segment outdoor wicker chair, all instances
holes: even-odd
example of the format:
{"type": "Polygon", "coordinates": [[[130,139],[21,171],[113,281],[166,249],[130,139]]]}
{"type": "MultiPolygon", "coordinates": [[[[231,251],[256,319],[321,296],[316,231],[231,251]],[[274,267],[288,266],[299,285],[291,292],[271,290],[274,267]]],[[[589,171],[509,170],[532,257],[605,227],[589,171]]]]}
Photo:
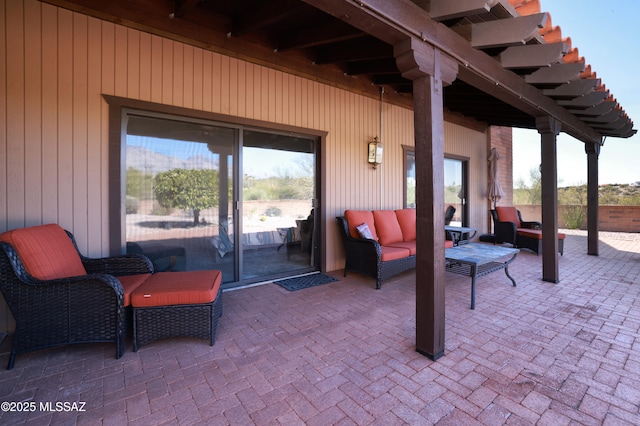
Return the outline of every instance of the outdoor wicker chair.
{"type": "Polygon", "coordinates": [[[127,255],[96,259],[87,258],[80,254],[72,234],[57,225],[51,224],[9,231],[0,235],[0,289],[15,320],[15,329],[7,369],[13,369],[16,355],[45,348],[68,344],[94,342],[116,342],[116,358],[120,358],[124,351],[125,325],[125,288],[134,286],[153,272],[153,265],[146,257],[139,255],[127,255]]]}

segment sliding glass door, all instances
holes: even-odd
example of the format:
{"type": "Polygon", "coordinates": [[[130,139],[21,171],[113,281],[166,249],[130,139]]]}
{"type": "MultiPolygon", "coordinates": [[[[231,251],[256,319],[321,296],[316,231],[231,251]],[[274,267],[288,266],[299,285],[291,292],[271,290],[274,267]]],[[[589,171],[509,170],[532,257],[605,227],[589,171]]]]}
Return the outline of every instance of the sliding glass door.
{"type": "Polygon", "coordinates": [[[314,138],[246,128],[237,126],[128,111],[125,115],[126,131],[126,147],[124,151],[126,162],[126,196],[123,203],[126,214],[126,233],[127,252],[147,254],[159,271],[218,269],[223,271],[223,283],[238,285],[316,269],[315,250],[317,243],[313,210],[316,187],[315,147],[317,142],[314,138]]]}
{"type": "Polygon", "coordinates": [[[315,196],[315,156],[314,151],[315,141],[309,138],[247,130],[243,132],[242,165],[243,172],[242,183],[242,279],[249,280],[264,276],[280,275],[296,271],[301,271],[314,266],[315,225],[313,208],[315,196]]]}

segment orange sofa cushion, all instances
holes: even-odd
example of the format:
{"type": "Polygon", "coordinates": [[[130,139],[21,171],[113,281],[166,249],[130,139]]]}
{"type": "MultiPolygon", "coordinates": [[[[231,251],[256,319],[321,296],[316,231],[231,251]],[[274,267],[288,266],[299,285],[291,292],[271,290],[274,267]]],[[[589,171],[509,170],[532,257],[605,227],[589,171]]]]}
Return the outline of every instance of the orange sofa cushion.
{"type": "Polygon", "coordinates": [[[131,293],[135,290],[150,277],[153,276],[149,273],[145,274],[139,274],[123,276],[118,276],[117,278],[120,282],[123,288],[124,293],[124,297],[123,306],[129,306],[131,303],[131,293]]]}
{"type": "Polygon", "coordinates": [[[218,270],[203,270],[201,271],[171,272],[161,272],[153,275],[131,293],[131,303],[133,307],[143,307],[210,303],[216,298],[222,279],[222,273],[218,270]]]}
{"type": "Polygon", "coordinates": [[[381,258],[382,262],[393,260],[409,257],[410,253],[409,249],[405,248],[386,246],[381,246],[382,255],[381,258]]]}
{"type": "Polygon", "coordinates": [[[404,241],[415,241],[417,237],[416,230],[416,210],[412,208],[407,208],[394,211],[402,231],[404,241]]]}
{"type": "Polygon", "coordinates": [[[49,280],[76,276],[87,275],[79,255],[71,240],[62,227],[56,224],[43,225],[17,229],[0,234],[0,241],[9,243],[17,252],[27,272],[32,276],[41,280],[49,280]]]}
{"type": "Polygon", "coordinates": [[[522,225],[521,224],[517,213],[517,209],[514,207],[496,207],[495,209],[500,222],[510,222],[515,223],[517,229],[522,225]]]}
{"type": "Polygon", "coordinates": [[[374,220],[379,242],[382,245],[388,245],[397,242],[403,242],[403,234],[395,212],[392,210],[374,210],[373,213],[374,220]]]}
{"type": "Polygon", "coordinates": [[[416,241],[407,242],[401,241],[403,242],[396,242],[392,243],[389,247],[399,248],[403,248],[409,250],[410,255],[416,255],[417,250],[416,249],[416,241]]]}
{"type": "Polygon", "coordinates": [[[371,233],[372,233],[373,239],[377,240],[378,238],[376,231],[373,214],[371,211],[363,210],[346,210],[344,215],[346,219],[348,224],[351,237],[356,238],[361,238],[361,237],[356,228],[361,224],[366,223],[371,233]]]}

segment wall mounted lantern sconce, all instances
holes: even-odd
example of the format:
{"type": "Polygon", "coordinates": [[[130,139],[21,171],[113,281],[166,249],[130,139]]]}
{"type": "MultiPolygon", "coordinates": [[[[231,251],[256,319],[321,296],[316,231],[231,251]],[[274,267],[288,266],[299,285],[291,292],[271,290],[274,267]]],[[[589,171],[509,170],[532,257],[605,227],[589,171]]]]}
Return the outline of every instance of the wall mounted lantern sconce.
{"type": "Polygon", "coordinates": [[[377,169],[377,166],[382,163],[383,153],[383,144],[379,141],[377,135],[372,141],[368,143],[368,161],[372,166],[373,170],[377,169]]]}

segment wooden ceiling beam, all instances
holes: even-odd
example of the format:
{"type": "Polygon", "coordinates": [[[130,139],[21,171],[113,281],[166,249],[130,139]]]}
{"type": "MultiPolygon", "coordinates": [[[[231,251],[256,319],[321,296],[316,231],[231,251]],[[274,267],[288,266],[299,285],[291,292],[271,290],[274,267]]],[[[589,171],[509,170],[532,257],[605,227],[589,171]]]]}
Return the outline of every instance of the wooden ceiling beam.
{"type": "Polygon", "coordinates": [[[429,13],[430,11],[431,18],[437,21],[442,21],[476,15],[488,12],[500,1],[498,0],[458,0],[454,1],[450,0],[431,0],[429,13]]]}
{"type": "Polygon", "coordinates": [[[565,107],[572,108],[589,108],[594,106],[600,103],[606,99],[610,95],[608,91],[603,92],[595,91],[588,94],[569,100],[558,100],[558,104],[565,107]]]}
{"type": "Polygon", "coordinates": [[[393,47],[372,37],[368,39],[364,40],[349,41],[329,46],[321,46],[315,50],[316,56],[314,63],[319,65],[324,64],[337,63],[355,61],[381,59],[393,57],[393,47]]]}
{"type": "Polygon", "coordinates": [[[624,115],[624,113],[621,109],[613,108],[607,113],[603,115],[599,116],[587,116],[583,118],[583,121],[590,123],[603,123],[605,124],[616,120],[620,117],[624,115]]]}
{"type": "Polygon", "coordinates": [[[305,28],[304,30],[283,36],[277,46],[277,52],[283,52],[292,50],[318,46],[364,37],[366,34],[352,26],[341,23],[337,24],[331,21],[327,21],[310,28],[305,28]]]}
{"type": "Polygon", "coordinates": [[[176,17],[182,17],[189,12],[195,8],[200,0],[175,0],[174,13],[176,17]]]}
{"type": "Polygon", "coordinates": [[[540,39],[539,29],[543,28],[548,18],[548,14],[544,13],[529,15],[472,24],[468,25],[452,27],[451,29],[458,33],[470,42],[472,47],[479,49],[485,49],[518,45],[524,45],[534,39],[540,39]]]}
{"type": "Polygon", "coordinates": [[[557,99],[570,99],[587,94],[594,90],[600,83],[600,79],[577,79],[551,89],[544,89],[542,94],[557,99]]]}
{"type": "Polygon", "coordinates": [[[455,58],[459,63],[458,78],[476,87],[533,117],[550,116],[560,120],[564,131],[582,141],[600,144],[602,140],[601,135],[540,91],[535,87],[525,83],[522,78],[511,71],[505,69],[493,58],[469,45],[469,43],[443,24],[433,21],[425,10],[409,0],[398,0],[391,2],[384,0],[359,0],[357,4],[350,0],[302,0],[305,2],[335,17],[351,24],[389,44],[395,45],[407,38],[416,38],[445,52],[455,58]]]}
{"type": "Polygon", "coordinates": [[[503,67],[509,69],[520,69],[548,67],[561,61],[563,56],[568,50],[568,44],[560,42],[558,43],[522,45],[509,47],[499,54],[499,58],[503,67]]]}
{"type": "Polygon", "coordinates": [[[545,68],[541,68],[534,72],[528,75],[526,75],[524,79],[526,83],[538,86],[555,86],[579,79],[581,73],[585,68],[585,63],[569,63],[571,64],[558,63],[545,68]]]}
{"type": "Polygon", "coordinates": [[[614,108],[618,105],[616,101],[604,101],[590,108],[584,109],[569,109],[570,112],[577,116],[601,116],[610,112],[614,108]]]}
{"type": "Polygon", "coordinates": [[[358,75],[369,74],[373,75],[386,74],[398,74],[398,69],[394,59],[386,59],[382,60],[372,60],[352,62],[348,63],[347,68],[347,75],[358,75]]]}
{"type": "Polygon", "coordinates": [[[259,31],[267,27],[275,24],[295,15],[300,8],[301,3],[297,0],[283,0],[275,3],[271,2],[265,2],[256,8],[249,11],[240,17],[234,20],[232,30],[230,35],[238,37],[250,33],[259,31]]]}

